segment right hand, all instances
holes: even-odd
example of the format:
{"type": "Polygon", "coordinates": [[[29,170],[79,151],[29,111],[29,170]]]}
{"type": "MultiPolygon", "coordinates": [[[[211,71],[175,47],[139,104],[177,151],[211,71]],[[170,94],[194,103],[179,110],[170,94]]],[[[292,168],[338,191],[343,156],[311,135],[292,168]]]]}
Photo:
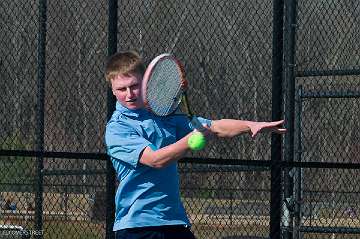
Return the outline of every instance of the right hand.
{"type": "MultiPolygon", "coordinates": [[[[200,131],[205,137],[207,140],[212,139],[215,135],[215,133],[211,131],[211,128],[206,124],[202,124],[204,128],[204,130],[202,131],[200,131]]],[[[194,129],[193,132],[200,132],[196,129],[194,129]]]]}

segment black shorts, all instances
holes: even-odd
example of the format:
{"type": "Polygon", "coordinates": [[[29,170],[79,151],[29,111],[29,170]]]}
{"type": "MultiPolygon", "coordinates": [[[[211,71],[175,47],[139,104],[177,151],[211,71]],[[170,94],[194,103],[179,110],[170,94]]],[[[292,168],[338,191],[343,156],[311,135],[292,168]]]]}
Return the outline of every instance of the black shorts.
{"type": "Polygon", "coordinates": [[[115,231],[115,239],[195,239],[195,237],[188,227],[184,225],[171,225],[169,226],[165,226],[145,227],[131,228],[115,231]]]}

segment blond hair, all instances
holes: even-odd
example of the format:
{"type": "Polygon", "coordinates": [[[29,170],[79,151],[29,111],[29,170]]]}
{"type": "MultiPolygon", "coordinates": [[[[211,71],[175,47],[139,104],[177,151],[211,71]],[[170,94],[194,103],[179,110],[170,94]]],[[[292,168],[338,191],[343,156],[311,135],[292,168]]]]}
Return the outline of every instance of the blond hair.
{"type": "Polygon", "coordinates": [[[111,56],[108,60],[105,67],[105,77],[108,82],[112,82],[110,81],[119,74],[126,75],[133,73],[143,75],[145,71],[145,67],[142,59],[138,53],[134,51],[126,51],[122,52],[119,52],[111,56]]]}

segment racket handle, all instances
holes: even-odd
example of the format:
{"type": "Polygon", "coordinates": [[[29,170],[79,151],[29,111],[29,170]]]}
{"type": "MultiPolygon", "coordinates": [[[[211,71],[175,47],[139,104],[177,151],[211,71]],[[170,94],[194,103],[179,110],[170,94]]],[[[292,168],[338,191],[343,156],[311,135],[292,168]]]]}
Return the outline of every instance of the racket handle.
{"type": "Polygon", "coordinates": [[[204,132],[206,129],[197,118],[198,117],[193,116],[191,119],[191,123],[194,128],[200,132],[204,132]]]}

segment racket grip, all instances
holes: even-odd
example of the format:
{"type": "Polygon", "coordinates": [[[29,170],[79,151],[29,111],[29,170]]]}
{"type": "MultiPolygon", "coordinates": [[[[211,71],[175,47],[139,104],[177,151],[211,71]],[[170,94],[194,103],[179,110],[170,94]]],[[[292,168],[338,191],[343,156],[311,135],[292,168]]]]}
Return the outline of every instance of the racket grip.
{"type": "Polygon", "coordinates": [[[198,118],[194,116],[194,117],[191,118],[191,123],[194,128],[200,132],[204,132],[206,129],[198,119],[198,118]]]}

